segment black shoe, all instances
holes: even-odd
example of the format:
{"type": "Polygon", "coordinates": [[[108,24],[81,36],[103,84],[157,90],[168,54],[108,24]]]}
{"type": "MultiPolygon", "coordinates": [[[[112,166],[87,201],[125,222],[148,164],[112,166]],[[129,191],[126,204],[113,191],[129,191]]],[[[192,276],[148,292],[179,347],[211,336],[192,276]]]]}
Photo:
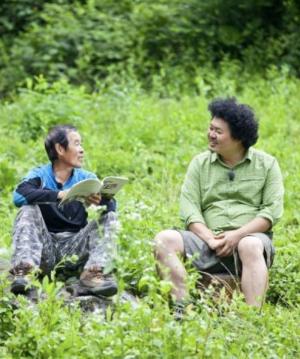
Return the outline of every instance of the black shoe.
{"type": "Polygon", "coordinates": [[[178,301],[173,304],[173,315],[175,320],[178,321],[182,321],[184,318],[186,311],[186,303],[181,301],[178,301]]]}
{"type": "Polygon", "coordinates": [[[80,277],[80,284],[83,288],[86,293],[108,297],[116,294],[118,290],[117,284],[116,283],[111,276],[104,276],[101,271],[94,271],[84,270],[80,277]]]}
{"type": "Polygon", "coordinates": [[[20,294],[25,294],[29,292],[31,288],[30,282],[27,276],[30,272],[32,268],[31,266],[24,266],[20,267],[15,267],[12,271],[14,275],[14,279],[12,283],[10,288],[11,292],[15,294],[15,295],[20,294]]]}

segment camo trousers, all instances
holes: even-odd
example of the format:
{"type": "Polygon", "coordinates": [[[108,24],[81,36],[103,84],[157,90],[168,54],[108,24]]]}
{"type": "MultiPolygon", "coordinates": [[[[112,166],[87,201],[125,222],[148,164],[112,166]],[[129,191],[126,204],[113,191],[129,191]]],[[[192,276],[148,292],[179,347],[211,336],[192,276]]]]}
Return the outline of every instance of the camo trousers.
{"type": "Polygon", "coordinates": [[[69,232],[53,233],[49,232],[47,228],[38,205],[27,205],[22,206],[16,218],[13,229],[13,253],[11,263],[13,268],[17,267],[25,263],[40,269],[45,273],[49,273],[65,257],[69,257],[73,255],[78,255],[78,263],[84,263],[84,269],[88,269],[94,266],[100,267],[104,269],[112,267],[112,261],[115,255],[116,249],[115,239],[116,235],[116,231],[118,224],[116,212],[109,212],[101,216],[99,221],[94,220],[89,222],[83,229],[76,233],[69,232]]]}

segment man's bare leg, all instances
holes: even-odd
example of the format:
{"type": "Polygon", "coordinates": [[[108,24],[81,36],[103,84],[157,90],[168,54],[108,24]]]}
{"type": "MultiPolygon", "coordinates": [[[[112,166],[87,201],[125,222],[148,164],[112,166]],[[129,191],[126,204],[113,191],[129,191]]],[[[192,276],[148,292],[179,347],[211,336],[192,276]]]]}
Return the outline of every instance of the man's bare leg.
{"type": "Polygon", "coordinates": [[[165,279],[170,280],[173,285],[172,291],[171,292],[174,296],[177,301],[183,300],[187,295],[186,283],[185,283],[187,274],[185,268],[180,260],[178,255],[183,255],[184,251],[184,246],[182,237],[178,231],[172,230],[166,230],[159,233],[155,238],[155,255],[158,261],[159,270],[161,277],[165,279]]]}
{"type": "Polygon", "coordinates": [[[263,254],[264,248],[262,243],[259,238],[252,236],[247,236],[242,239],[239,243],[238,248],[239,256],[242,262],[243,269],[242,270],[242,276],[241,280],[242,290],[246,300],[247,304],[259,307],[261,307],[264,299],[268,284],[268,271],[263,254]]]}

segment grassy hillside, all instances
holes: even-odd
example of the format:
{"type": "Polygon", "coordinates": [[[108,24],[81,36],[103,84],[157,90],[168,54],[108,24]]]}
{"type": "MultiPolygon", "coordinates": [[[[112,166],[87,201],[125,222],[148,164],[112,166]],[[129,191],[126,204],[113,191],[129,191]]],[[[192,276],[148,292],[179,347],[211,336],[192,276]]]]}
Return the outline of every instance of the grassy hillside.
{"type": "Polygon", "coordinates": [[[0,357],[11,358],[31,357],[38,358],[221,358],[295,358],[300,356],[300,240],[299,225],[300,192],[298,143],[300,136],[300,122],[299,81],[289,78],[283,73],[269,73],[266,80],[253,79],[246,82],[228,75],[221,78],[212,77],[209,87],[198,79],[201,96],[175,95],[171,98],[161,98],[154,92],[150,94],[142,92],[136,84],[89,94],[82,88],[73,88],[63,81],[50,85],[43,79],[37,80],[34,85],[29,81],[27,89],[22,89],[14,99],[0,105],[0,180],[1,198],[0,257],[8,258],[10,254],[11,229],[16,210],[11,203],[11,192],[14,186],[29,169],[47,160],[43,148],[43,139],[48,126],[64,122],[76,124],[82,134],[86,153],[85,167],[103,177],[110,175],[128,176],[131,182],[117,196],[122,227],[119,237],[118,278],[120,287],[133,291],[141,297],[138,307],[134,308],[116,298],[116,312],[105,320],[101,315],[82,315],[77,308],[67,308],[55,296],[59,286],[46,282],[40,288],[48,294],[48,299],[30,310],[25,300],[17,311],[13,311],[9,303],[10,295],[5,292],[8,284],[4,279],[0,287],[0,357]],[[213,304],[209,291],[190,308],[186,320],[180,323],[174,321],[168,307],[169,284],[158,279],[152,254],[152,239],[159,230],[180,224],[178,217],[178,194],[189,162],[194,155],[206,148],[206,131],[209,120],[207,105],[211,98],[226,95],[237,95],[239,101],[251,104],[260,119],[260,139],[255,147],[265,150],[278,158],[284,177],[286,190],[284,219],[274,228],[277,254],[271,273],[267,302],[261,313],[245,305],[238,294],[230,304],[222,298],[213,304]]]}

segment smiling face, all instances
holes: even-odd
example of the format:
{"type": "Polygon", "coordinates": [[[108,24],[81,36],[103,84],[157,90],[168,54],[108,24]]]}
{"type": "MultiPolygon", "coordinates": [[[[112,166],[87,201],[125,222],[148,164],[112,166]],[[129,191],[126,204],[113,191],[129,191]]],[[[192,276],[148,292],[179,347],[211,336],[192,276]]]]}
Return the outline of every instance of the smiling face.
{"type": "Polygon", "coordinates": [[[244,150],[240,140],[235,140],[237,139],[232,138],[229,126],[225,121],[220,118],[214,117],[211,122],[208,131],[208,143],[209,149],[213,151],[222,156],[226,156],[239,151],[244,150]]]}
{"type": "Polygon", "coordinates": [[[84,151],[81,142],[81,138],[80,134],[76,131],[68,131],[67,133],[68,145],[66,149],[62,146],[58,144],[55,145],[58,156],[58,161],[62,164],[63,164],[67,167],[78,168],[82,166],[82,164],[84,156],[84,151]]]}

